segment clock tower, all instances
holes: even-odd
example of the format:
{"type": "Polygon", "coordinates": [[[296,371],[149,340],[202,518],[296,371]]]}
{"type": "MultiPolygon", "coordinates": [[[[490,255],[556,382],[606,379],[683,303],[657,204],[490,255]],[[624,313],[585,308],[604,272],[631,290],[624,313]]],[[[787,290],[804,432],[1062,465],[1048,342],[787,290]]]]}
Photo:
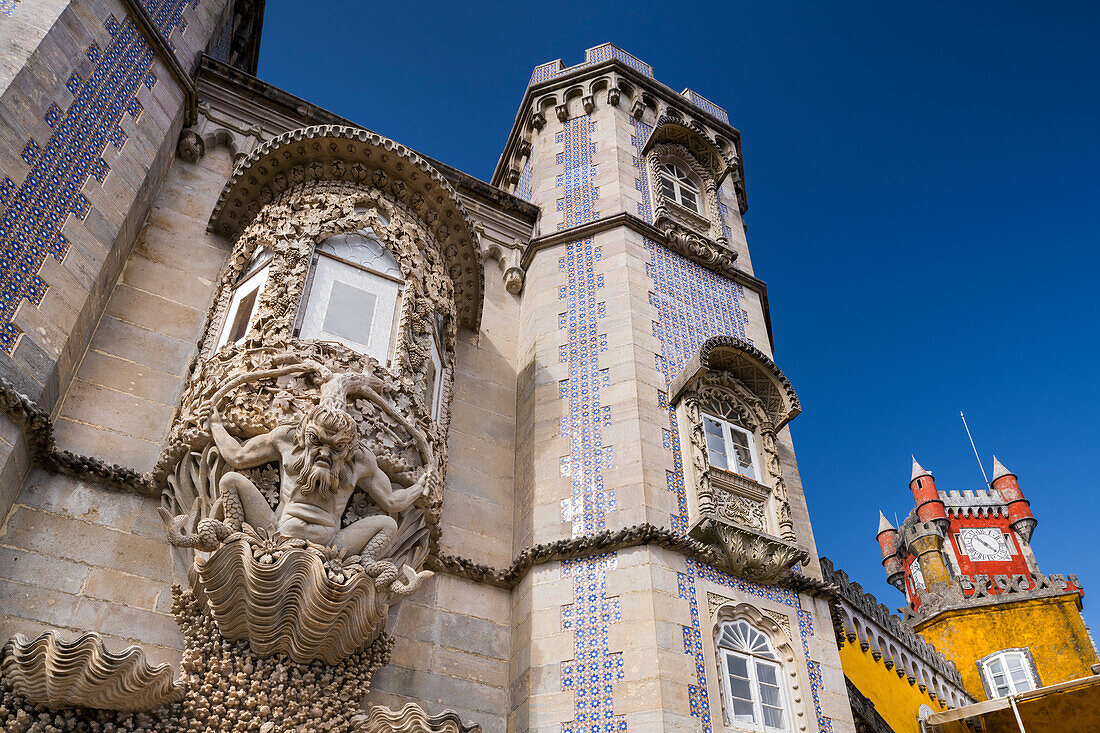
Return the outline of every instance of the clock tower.
{"type": "Polygon", "coordinates": [[[897,529],[880,513],[877,537],[888,581],[906,595],[905,617],[917,632],[955,662],[970,693],[977,699],[991,699],[1086,676],[1097,662],[1097,652],[1081,615],[1083,591],[1075,575],[1043,575],[1030,544],[1037,522],[1014,474],[995,458],[993,477],[987,490],[939,491],[934,476],[914,459],[909,486],[915,506],[897,529]]]}

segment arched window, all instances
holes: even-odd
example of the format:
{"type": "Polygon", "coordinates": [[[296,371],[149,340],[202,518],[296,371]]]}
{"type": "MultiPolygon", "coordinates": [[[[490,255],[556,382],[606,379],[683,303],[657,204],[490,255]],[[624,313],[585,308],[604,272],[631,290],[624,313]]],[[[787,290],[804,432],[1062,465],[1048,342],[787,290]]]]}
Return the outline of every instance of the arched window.
{"type": "Polygon", "coordinates": [[[726,707],[731,723],[761,731],[788,731],[787,695],[782,686],[783,675],[780,661],[767,636],[742,619],[722,626],[717,642],[726,707]]]}
{"type": "Polygon", "coordinates": [[[300,332],[301,338],[337,341],[354,350],[369,355],[385,365],[391,353],[403,280],[401,270],[393,256],[370,228],[355,232],[335,235],[319,244],[308,294],[305,300],[300,332]]]}
{"type": "Polygon", "coordinates": [[[663,163],[659,169],[661,192],[664,197],[681,205],[697,213],[702,213],[700,207],[700,192],[698,186],[685,170],[673,163],[663,163]]]}
{"type": "Polygon", "coordinates": [[[260,294],[266,282],[273,251],[267,247],[260,247],[256,252],[242,273],[234,287],[227,312],[217,344],[219,349],[228,343],[237,343],[247,334],[254,321],[260,294]]]}
{"type": "Polygon", "coordinates": [[[989,699],[1013,695],[1039,688],[1038,678],[1029,649],[1025,648],[1000,650],[978,661],[989,699]]]}
{"type": "Polygon", "coordinates": [[[759,482],[760,478],[756,460],[754,440],[751,431],[729,420],[704,413],[703,420],[708,462],[711,466],[746,476],[759,482]]]}

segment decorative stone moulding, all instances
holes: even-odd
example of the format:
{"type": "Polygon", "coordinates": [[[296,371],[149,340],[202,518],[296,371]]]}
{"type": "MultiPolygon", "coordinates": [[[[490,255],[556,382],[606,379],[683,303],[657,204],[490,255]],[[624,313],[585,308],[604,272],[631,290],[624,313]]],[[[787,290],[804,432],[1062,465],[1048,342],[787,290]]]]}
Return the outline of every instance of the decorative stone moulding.
{"type": "Polygon", "coordinates": [[[418,704],[409,702],[399,712],[383,706],[373,706],[366,715],[356,716],[353,720],[354,730],[360,733],[481,733],[480,724],[465,725],[456,713],[448,710],[430,717],[418,704]]]}
{"type": "Polygon", "coordinates": [[[677,423],[683,431],[680,438],[685,458],[685,484],[688,490],[689,532],[694,538],[719,546],[728,571],[762,582],[774,583],[792,573],[794,564],[807,562],[809,553],[797,546],[779,453],[777,434],[799,411],[798,399],[788,380],[767,356],[743,340],[729,335],[710,338],[671,384],[671,403],[677,412],[677,423]],[[703,419],[707,413],[736,424],[752,434],[758,461],[758,480],[709,465],[703,419]]]}
{"type": "Polygon", "coordinates": [[[390,196],[424,223],[445,259],[445,270],[453,283],[459,321],[465,327],[476,331],[480,323],[483,281],[482,263],[473,220],[469,217],[450,183],[429,163],[408,148],[385,137],[357,128],[338,125],[322,125],[295,130],[279,136],[256,148],[236,169],[224,189],[212,213],[208,229],[236,241],[266,206],[291,190],[311,182],[343,183],[373,188],[390,196]]]}
{"type": "Polygon", "coordinates": [[[90,632],[82,634],[72,641],[65,641],[57,631],[47,631],[30,642],[21,634],[8,641],[2,652],[3,678],[16,694],[40,705],[53,709],[79,707],[126,711],[140,711],[156,709],[176,702],[181,698],[184,689],[175,683],[171,667],[167,663],[152,667],[139,647],[132,646],[117,654],[107,651],[99,634],[90,632]]]}

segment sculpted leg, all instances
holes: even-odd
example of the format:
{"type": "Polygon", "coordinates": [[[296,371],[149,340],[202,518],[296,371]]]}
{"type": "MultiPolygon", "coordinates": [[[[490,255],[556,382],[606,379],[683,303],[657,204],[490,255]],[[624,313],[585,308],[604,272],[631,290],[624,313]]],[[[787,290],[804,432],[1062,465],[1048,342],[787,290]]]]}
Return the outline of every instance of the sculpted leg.
{"type": "Polygon", "coordinates": [[[274,525],[276,520],[274,512],[263,495],[249,479],[237,472],[228,472],[219,481],[219,492],[223,502],[225,517],[225,524],[233,531],[239,531],[243,521],[255,527],[267,529],[274,525]]]}
{"type": "Polygon", "coordinates": [[[338,532],[335,538],[335,544],[338,548],[345,549],[347,556],[360,555],[373,560],[383,553],[396,535],[398,527],[396,521],[388,515],[374,515],[359,520],[338,532]]]}

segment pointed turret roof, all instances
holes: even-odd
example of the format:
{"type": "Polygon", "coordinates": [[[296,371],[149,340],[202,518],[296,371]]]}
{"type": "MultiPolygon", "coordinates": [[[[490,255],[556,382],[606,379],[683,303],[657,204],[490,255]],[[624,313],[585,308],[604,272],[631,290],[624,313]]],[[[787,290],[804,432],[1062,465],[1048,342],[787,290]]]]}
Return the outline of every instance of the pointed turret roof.
{"type": "Polygon", "coordinates": [[[930,472],[923,468],[913,456],[912,459],[912,472],[910,481],[912,481],[919,477],[927,475],[931,475],[930,472]]]}
{"type": "Polygon", "coordinates": [[[877,535],[885,531],[895,531],[895,527],[891,524],[880,510],[880,518],[877,535]]]}
{"type": "Polygon", "coordinates": [[[992,480],[995,481],[999,478],[1009,475],[1016,475],[1011,471],[1009,470],[993,455],[993,475],[992,480]]]}

